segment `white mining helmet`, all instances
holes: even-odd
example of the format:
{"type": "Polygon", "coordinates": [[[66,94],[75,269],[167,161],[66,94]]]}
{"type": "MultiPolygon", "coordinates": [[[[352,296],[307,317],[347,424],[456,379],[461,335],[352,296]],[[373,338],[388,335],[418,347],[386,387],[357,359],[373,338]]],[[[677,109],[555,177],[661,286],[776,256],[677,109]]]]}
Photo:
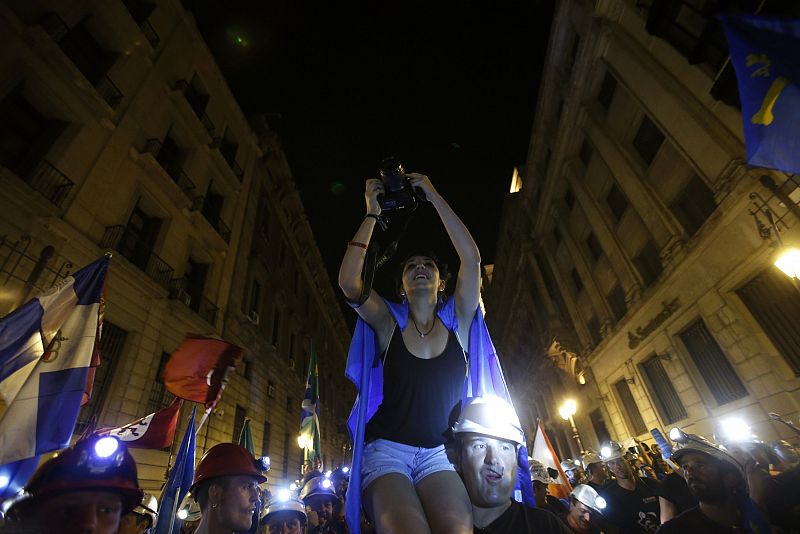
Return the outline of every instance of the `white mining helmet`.
{"type": "Polygon", "coordinates": [[[474,433],[498,439],[507,440],[519,445],[524,444],[524,436],[520,421],[510,403],[496,396],[485,396],[483,397],[473,397],[467,400],[453,429],[454,435],[469,433],[474,433]]]}
{"type": "Polygon", "coordinates": [[[579,460],[569,459],[564,459],[560,464],[561,469],[565,472],[577,469],[582,467],[579,460]]]}
{"type": "Polygon", "coordinates": [[[587,451],[581,458],[582,464],[584,469],[587,469],[589,465],[596,463],[602,463],[603,459],[599,455],[592,451],[587,451]]]}
{"type": "Polygon", "coordinates": [[[296,496],[289,494],[283,494],[277,497],[274,497],[269,501],[268,505],[264,511],[260,521],[262,525],[267,523],[270,516],[279,512],[290,512],[298,518],[302,524],[305,524],[307,519],[306,514],[306,509],[304,503],[296,496]]]}
{"type": "Polygon", "coordinates": [[[537,481],[544,484],[554,484],[558,482],[554,480],[550,476],[547,467],[543,463],[536,460],[529,459],[529,463],[530,467],[532,481],[537,481]]]}
{"type": "Polygon", "coordinates": [[[586,506],[597,512],[601,513],[606,508],[607,504],[604,498],[600,496],[595,489],[588,485],[582,484],[578,484],[573,490],[570,495],[586,506]]]}
{"type": "Polygon", "coordinates": [[[601,448],[600,456],[604,461],[608,461],[620,458],[624,458],[626,452],[623,448],[619,443],[612,440],[605,443],[601,448]]]}
{"type": "Polygon", "coordinates": [[[718,460],[727,462],[736,468],[743,477],[745,476],[745,470],[741,463],[734,457],[730,453],[724,446],[713,443],[702,436],[687,433],[676,427],[671,430],[669,434],[671,440],[677,443],[671,458],[680,465],[682,457],[686,454],[692,452],[699,452],[704,453],[718,460]]]}

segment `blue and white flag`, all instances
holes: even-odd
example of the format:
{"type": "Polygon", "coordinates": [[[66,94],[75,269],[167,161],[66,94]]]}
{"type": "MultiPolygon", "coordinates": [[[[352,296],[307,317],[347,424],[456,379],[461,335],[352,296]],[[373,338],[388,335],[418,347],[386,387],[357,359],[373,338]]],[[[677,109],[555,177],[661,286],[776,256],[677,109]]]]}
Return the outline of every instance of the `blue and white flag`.
{"type": "Polygon", "coordinates": [[[26,481],[41,454],[67,447],[75,426],[94,353],[103,289],[110,258],[103,257],[66,278],[47,292],[35,298],[0,320],[0,394],[8,407],[0,419],[0,481],[0,493],[11,493],[26,481]]]}
{"type": "Polygon", "coordinates": [[[175,463],[171,468],[167,482],[164,487],[158,509],[159,513],[155,530],[155,534],[170,534],[174,531],[179,530],[175,515],[178,506],[183,500],[190,488],[194,477],[196,440],[195,425],[196,405],[192,411],[186,430],[177,453],[175,463]]]}

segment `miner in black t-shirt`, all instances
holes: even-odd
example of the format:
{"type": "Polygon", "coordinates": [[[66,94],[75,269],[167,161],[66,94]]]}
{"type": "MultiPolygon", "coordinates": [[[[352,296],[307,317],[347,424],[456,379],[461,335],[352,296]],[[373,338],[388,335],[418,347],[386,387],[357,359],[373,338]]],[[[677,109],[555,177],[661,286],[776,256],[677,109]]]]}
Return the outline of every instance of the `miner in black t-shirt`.
{"type": "Polygon", "coordinates": [[[602,487],[610,481],[610,478],[607,465],[599,455],[592,451],[587,451],[581,459],[587,478],[587,484],[600,493],[602,487]]]}
{"type": "Polygon", "coordinates": [[[690,491],[682,474],[673,472],[666,475],[660,484],[659,498],[660,514],[661,523],[663,523],[698,505],[696,497],[690,491]]]}
{"type": "Polygon", "coordinates": [[[659,487],[657,482],[640,478],[636,476],[631,465],[624,457],[625,450],[618,443],[611,441],[601,449],[601,455],[616,477],[616,481],[610,483],[601,489],[600,494],[606,500],[607,506],[604,512],[605,517],[613,524],[619,528],[620,534],[654,534],[660,525],[660,512],[658,498],[659,487]]]}
{"type": "Polygon", "coordinates": [[[725,534],[745,531],[746,525],[750,531],[768,532],[769,526],[767,520],[755,507],[746,495],[748,491],[745,466],[724,448],[696,435],[684,433],[678,429],[673,429],[669,437],[678,443],[671,458],[681,466],[689,489],[699,502],[698,506],[692,508],[663,524],[659,530],[659,534],[682,534],[692,532],[699,532],[705,534],[725,534]]]}
{"type": "Polygon", "coordinates": [[[457,441],[456,458],[457,469],[463,480],[472,505],[474,528],[474,533],[499,534],[569,534],[567,527],[555,516],[549,512],[526,506],[511,499],[517,477],[517,458],[518,448],[524,441],[521,425],[511,405],[502,399],[476,397],[466,403],[452,431],[457,441]]]}

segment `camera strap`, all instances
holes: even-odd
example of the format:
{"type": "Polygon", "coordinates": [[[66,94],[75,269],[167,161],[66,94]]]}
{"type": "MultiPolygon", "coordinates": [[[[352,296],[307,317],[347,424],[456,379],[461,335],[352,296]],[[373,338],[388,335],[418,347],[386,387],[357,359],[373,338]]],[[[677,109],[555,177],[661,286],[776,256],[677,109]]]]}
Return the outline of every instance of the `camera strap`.
{"type": "MultiPolygon", "coordinates": [[[[386,264],[394,255],[397,251],[399,245],[399,241],[403,238],[413,217],[418,205],[415,204],[405,221],[396,239],[387,246],[379,258],[378,255],[379,249],[374,238],[367,250],[362,270],[362,288],[360,297],[355,303],[351,303],[356,307],[361,306],[368,298],[371,292],[376,271],[386,264]]],[[[389,227],[385,222],[380,225],[381,231],[386,231],[389,227]]],[[[382,218],[377,220],[383,222],[382,218]]]]}

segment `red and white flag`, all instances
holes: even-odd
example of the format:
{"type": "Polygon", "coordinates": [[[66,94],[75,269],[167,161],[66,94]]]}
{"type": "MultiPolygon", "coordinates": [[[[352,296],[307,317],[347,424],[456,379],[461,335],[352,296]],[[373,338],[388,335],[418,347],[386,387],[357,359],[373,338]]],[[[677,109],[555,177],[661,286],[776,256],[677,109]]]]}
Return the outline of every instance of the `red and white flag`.
{"type": "Polygon", "coordinates": [[[164,368],[163,380],[167,390],[177,397],[206,405],[207,410],[213,408],[219,400],[230,372],[234,370],[244,350],[223,340],[194,335],[187,335],[183,342],[171,355],[164,368]]]}
{"type": "Polygon", "coordinates": [[[549,468],[557,470],[559,474],[556,480],[557,484],[550,484],[548,488],[550,494],[558,498],[567,498],[573,489],[560,465],[560,461],[551,444],[545,432],[541,420],[539,422],[531,453],[531,457],[549,468]]]}
{"type": "Polygon", "coordinates": [[[98,434],[114,436],[131,448],[162,449],[170,446],[173,441],[183,400],[176,397],[169,406],[136,421],[115,429],[99,431],[98,434]]]}

